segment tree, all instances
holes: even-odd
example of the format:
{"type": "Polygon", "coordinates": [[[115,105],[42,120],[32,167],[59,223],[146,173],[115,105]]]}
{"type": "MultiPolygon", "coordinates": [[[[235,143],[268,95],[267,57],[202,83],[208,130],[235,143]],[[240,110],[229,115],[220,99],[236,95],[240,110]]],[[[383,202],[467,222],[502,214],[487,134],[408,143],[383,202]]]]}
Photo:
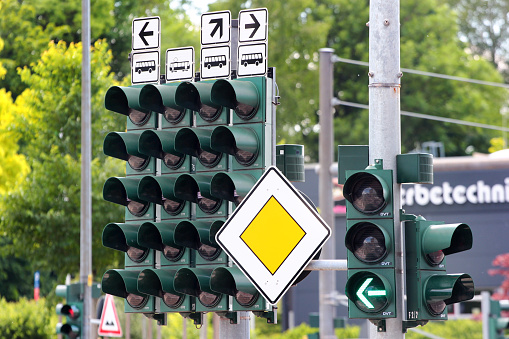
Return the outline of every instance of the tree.
{"type": "MultiPolygon", "coordinates": [[[[31,169],[30,175],[14,190],[0,196],[0,231],[9,238],[10,242],[0,250],[5,254],[23,253],[33,265],[51,270],[58,267],[58,274],[61,279],[68,273],[79,272],[80,194],[80,166],[81,48],[81,44],[72,44],[68,46],[63,42],[50,44],[37,63],[20,71],[21,78],[28,87],[16,100],[14,104],[17,113],[13,128],[20,134],[20,152],[25,155],[31,169]]],[[[107,87],[115,83],[109,67],[111,53],[104,42],[95,42],[91,53],[92,83],[92,139],[93,159],[92,167],[93,241],[93,266],[100,274],[109,266],[122,257],[103,247],[100,240],[103,227],[110,221],[123,220],[123,209],[102,200],[102,187],[107,177],[124,174],[125,170],[122,163],[108,159],[102,154],[102,141],[107,131],[123,129],[126,121],[117,114],[108,114],[103,107],[104,95],[107,87]]]]}
{"type": "Polygon", "coordinates": [[[491,265],[501,267],[496,269],[489,269],[488,272],[491,275],[501,275],[504,279],[499,289],[491,296],[497,300],[509,299],[509,253],[508,253],[498,255],[493,261],[491,265]]]}

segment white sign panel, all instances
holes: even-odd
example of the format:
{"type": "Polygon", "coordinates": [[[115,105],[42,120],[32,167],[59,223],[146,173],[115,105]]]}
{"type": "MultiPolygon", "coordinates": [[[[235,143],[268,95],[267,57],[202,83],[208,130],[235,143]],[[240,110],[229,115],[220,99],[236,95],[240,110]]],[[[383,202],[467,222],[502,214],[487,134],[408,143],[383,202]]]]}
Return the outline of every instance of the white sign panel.
{"type": "Polygon", "coordinates": [[[132,25],[132,49],[135,50],[152,49],[156,49],[160,48],[160,17],[146,17],[144,18],[137,18],[133,20],[132,25]]]}
{"type": "Polygon", "coordinates": [[[118,337],[122,337],[122,331],[119,320],[117,312],[114,304],[114,300],[112,295],[106,294],[105,298],[99,326],[98,331],[98,336],[118,337]]]}
{"type": "Polygon", "coordinates": [[[153,51],[149,52],[132,52],[131,76],[131,80],[132,84],[151,83],[157,83],[159,80],[159,72],[160,74],[159,61],[160,59],[158,51],[153,51]]]}
{"type": "Polygon", "coordinates": [[[245,42],[266,41],[268,37],[268,10],[265,8],[258,8],[260,9],[247,10],[243,10],[239,12],[239,39],[240,43],[245,42]]]}
{"type": "Polygon", "coordinates": [[[166,50],[166,82],[175,81],[192,80],[194,79],[195,59],[195,54],[194,47],[190,46],[191,47],[175,48],[166,50]]]}
{"type": "Polygon", "coordinates": [[[238,50],[238,59],[237,73],[239,77],[245,76],[249,76],[264,75],[267,73],[267,46],[265,42],[260,44],[244,45],[239,45],[238,50]]]}
{"type": "Polygon", "coordinates": [[[202,14],[201,19],[201,45],[216,44],[228,44],[230,41],[231,11],[222,11],[220,12],[211,12],[202,14]]]}
{"type": "Polygon", "coordinates": [[[201,79],[224,78],[228,78],[230,75],[230,46],[221,46],[219,47],[205,47],[201,49],[201,58],[200,62],[201,70],[201,79]]]}
{"type": "Polygon", "coordinates": [[[308,203],[276,167],[270,167],[264,174],[216,235],[216,240],[221,247],[236,263],[263,296],[272,304],[276,304],[302,272],[330,236],[331,232],[330,228],[321,218],[313,206],[308,203]]]}

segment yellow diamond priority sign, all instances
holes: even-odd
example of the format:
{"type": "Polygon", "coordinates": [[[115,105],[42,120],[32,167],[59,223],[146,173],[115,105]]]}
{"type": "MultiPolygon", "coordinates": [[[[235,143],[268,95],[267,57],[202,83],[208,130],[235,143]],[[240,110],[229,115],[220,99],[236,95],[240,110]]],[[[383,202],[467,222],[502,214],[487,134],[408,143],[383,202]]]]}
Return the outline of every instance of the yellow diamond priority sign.
{"type": "Polygon", "coordinates": [[[216,235],[217,242],[227,253],[251,281],[260,293],[272,304],[276,304],[297,278],[330,236],[331,231],[329,226],[323,221],[317,212],[301,195],[276,167],[270,167],[260,179],[216,235]]]}

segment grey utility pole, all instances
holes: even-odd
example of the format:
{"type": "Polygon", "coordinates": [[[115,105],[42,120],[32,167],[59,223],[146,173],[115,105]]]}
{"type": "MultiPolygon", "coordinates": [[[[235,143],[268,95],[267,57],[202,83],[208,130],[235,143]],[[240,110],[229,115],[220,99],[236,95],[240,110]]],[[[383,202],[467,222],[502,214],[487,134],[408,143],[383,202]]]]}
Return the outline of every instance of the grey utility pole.
{"type": "Polygon", "coordinates": [[[393,169],[394,214],[395,262],[396,289],[395,294],[397,318],[386,320],[386,332],[377,332],[375,326],[370,326],[370,338],[385,338],[389,339],[405,338],[402,329],[402,321],[404,317],[404,297],[405,277],[403,251],[403,230],[400,222],[399,211],[401,207],[400,192],[400,186],[396,179],[396,156],[401,152],[400,99],[401,78],[400,67],[400,0],[370,0],[369,34],[369,159],[371,164],[376,159],[383,159],[384,169],[393,169]]]}
{"type": "MultiPolygon", "coordinates": [[[[319,156],[319,200],[320,214],[323,219],[331,228],[331,237],[322,248],[321,259],[335,259],[336,255],[335,244],[335,233],[333,209],[333,199],[332,192],[333,184],[330,169],[333,162],[333,147],[334,143],[333,130],[333,109],[332,105],[333,95],[333,63],[332,59],[334,50],[330,48],[323,48],[319,50],[320,54],[320,82],[319,86],[320,94],[320,102],[319,107],[320,111],[319,156]]],[[[332,295],[336,288],[336,271],[319,271],[319,328],[320,338],[327,339],[335,339],[333,320],[335,316],[335,307],[332,302],[332,295]]]]}
{"type": "Polygon", "coordinates": [[[91,84],[90,55],[90,0],[82,0],[82,87],[81,110],[81,187],[80,220],[80,282],[83,287],[83,325],[81,338],[88,339],[92,338],[91,332],[92,302],[91,288],[92,284],[92,224],[91,219],[92,215],[91,184],[91,84]]]}

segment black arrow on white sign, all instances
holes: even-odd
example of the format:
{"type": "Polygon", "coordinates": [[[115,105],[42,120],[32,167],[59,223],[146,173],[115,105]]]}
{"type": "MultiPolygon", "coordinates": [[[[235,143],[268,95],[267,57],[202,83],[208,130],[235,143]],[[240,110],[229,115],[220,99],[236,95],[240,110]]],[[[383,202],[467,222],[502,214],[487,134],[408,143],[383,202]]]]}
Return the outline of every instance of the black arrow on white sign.
{"type": "Polygon", "coordinates": [[[145,45],[148,46],[149,44],[145,38],[145,37],[149,36],[153,36],[154,34],[154,32],[152,31],[145,31],[149,23],[148,20],[143,27],[139,34],[139,36],[145,45]]]}
{"type": "Polygon", "coordinates": [[[253,38],[253,37],[256,33],[260,26],[260,24],[258,20],[257,20],[255,15],[254,14],[250,14],[250,15],[254,22],[252,23],[246,24],[245,27],[247,29],[254,29],[249,37],[249,38],[253,38]]]}
{"type": "Polygon", "coordinates": [[[218,18],[214,19],[211,19],[209,23],[210,24],[216,24],[210,35],[212,37],[214,36],[218,29],[219,29],[220,33],[219,34],[219,38],[222,38],[223,34],[223,18],[218,18]]]}

